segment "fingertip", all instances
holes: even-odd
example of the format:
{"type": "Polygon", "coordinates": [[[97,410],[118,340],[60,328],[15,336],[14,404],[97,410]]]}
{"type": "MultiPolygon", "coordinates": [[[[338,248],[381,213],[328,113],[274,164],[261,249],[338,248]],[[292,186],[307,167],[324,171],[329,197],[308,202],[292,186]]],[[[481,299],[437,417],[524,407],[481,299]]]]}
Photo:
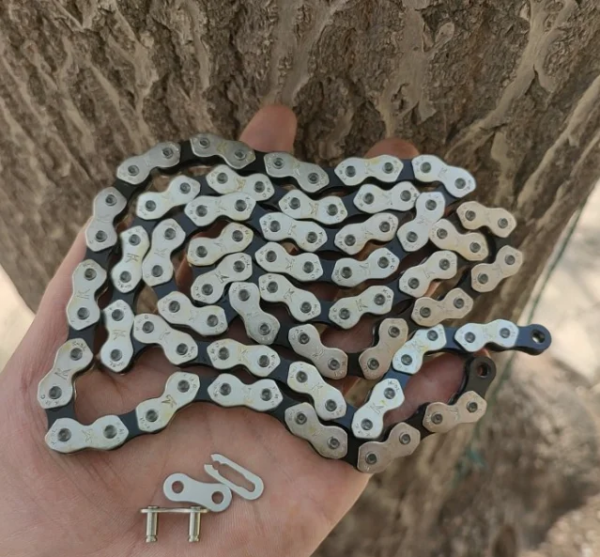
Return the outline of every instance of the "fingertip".
{"type": "Polygon", "coordinates": [[[267,152],[270,151],[292,151],[297,128],[297,120],[293,111],[288,107],[284,105],[269,105],[259,110],[250,121],[240,136],[240,140],[247,144],[254,149],[267,152]]]}
{"type": "Polygon", "coordinates": [[[368,152],[366,156],[370,158],[386,154],[398,157],[399,158],[411,158],[416,157],[420,153],[412,143],[396,137],[390,137],[376,143],[368,152]]]}
{"type": "Polygon", "coordinates": [[[72,275],[75,269],[83,260],[86,248],[85,235],[85,227],[80,230],[66,256],[50,281],[43,295],[38,311],[38,315],[59,311],[62,313],[71,295],[72,287],[72,275]]]}
{"type": "Polygon", "coordinates": [[[263,117],[287,119],[288,123],[292,123],[295,127],[296,123],[296,117],[294,112],[291,108],[286,105],[282,104],[272,104],[261,108],[257,113],[256,116],[260,115],[263,117]]]}
{"type": "Polygon", "coordinates": [[[12,369],[21,376],[28,386],[31,380],[38,380],[42,374],[47,372],[57,349],[65,340],[67,325],[65,308],[72,293],[72,275],[75,269],[83,259],[86,248],[84,229],[82,229],[75,239],[69,251],[46,288],[32,324],[6,367],[12,369]]]}

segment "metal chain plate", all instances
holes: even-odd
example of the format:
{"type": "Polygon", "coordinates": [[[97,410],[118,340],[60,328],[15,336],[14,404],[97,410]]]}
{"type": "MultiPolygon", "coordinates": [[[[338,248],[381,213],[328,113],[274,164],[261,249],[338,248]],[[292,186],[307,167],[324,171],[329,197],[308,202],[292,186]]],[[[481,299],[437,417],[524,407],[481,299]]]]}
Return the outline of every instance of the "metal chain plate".
{"type": "Polygon", "coordinates": [[[275,417],[295,436],[305,440],[324,458],[344,460],[367,474],[383,470],[393,459],[411,454],[426,436],[479,420],[486,410],[485,395],[496,372],[493,361],[478,351],[518,350],[536,355],[548,348],[551,334],[541,325],[520,326],[505,320],[450,327],[444,321],[466,317],[479,294],[491,291],[522,267],[523,255],[507,241],[517,222],[508,211],[461,199],[476,189],[475,179],[468,172],[425,154],[408,161],[385,155],[370,159],[348,158],[332,169],[301,161],[287,153],[263,153],[206,132],[180,143],[164,142],[118,165],[116,183],[97,194],[86,233],[87,253],[72,275],[73,293],[67,305],[68,339],[58,350],[53,365],[38,386],[38,400],[48,417],[47,445],[61,454],[87,448],[112,450],[136,437],[164,429],[182,407],[199,401],[226,407],[246,407],[275,417]],[[97,365],[106,373],[126,373],[150,345],[160,346],[168,360],[179,368],[202,365],[219,372],[212,380],[178,368],[168,379],[162,396],[143,401],[126,414],[104,416],[89,425],[78,421],[75,410],[76,377],[97,365]],[[406,420],[394,421],[394,411],[404,403],[406,384],[430,356],[448,351],[464,357],[464,380],[450,401],[425,404],[406,420]],[[349,335],[366,319],[373,321],[371,343],[361,351],[347,352],[324,342],[323,328],[346,330],[349,335]],[[376,381],[366,400],[358,409],[347,401],[334,382],[349,375],[376,381]],[[146,287],[156,295],[156,313],[137,313],[137,298],[146,287]],[[188,290],[179,286],[176,258],[180,253],[193,278],[188,290]],[[318,283],[329,283],[341,292],[332,301],[313,291],[318,283]],[[229,338],[229,329],[236,320],[247,331],[247,343],[229,338]],[[160,173],[173,176],[165,189],[151,189],[160,173]],[[234,372],[241,366],[257,379],[245,384],[234,372]],[[99,338],[105,339],[95,354],[94,347],[99,338]]]}

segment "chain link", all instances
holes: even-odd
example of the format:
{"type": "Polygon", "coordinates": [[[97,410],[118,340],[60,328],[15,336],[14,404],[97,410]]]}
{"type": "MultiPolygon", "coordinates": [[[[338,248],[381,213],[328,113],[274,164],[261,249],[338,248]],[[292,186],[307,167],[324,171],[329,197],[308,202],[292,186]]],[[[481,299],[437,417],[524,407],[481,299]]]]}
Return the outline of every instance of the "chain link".
{"type": "Polygon", "coordinates": [[[347,375],[348,367],[348,355],[338,348],[326,347],[322,342],[318,330],[312,325],[309,324],[293,327],[289,331],[288,339],[290,346],[296,354],[311,361],[323,376],[330,379],[341,379],[347,375]]]}
{"type": "Polygon", "coordinates": [[[263,153],[206,132],[181,143],[164,142],[118,165],[116,182],[95,196],[92,218],[85,231],[87,253],[72,275],[73,293],[66,307],[69,338],[57,351],[53,366],[38,384],[38,402],[48,413],[47,445],[58,452],[69,453],[84,449],[113,450],[134,437],[163,430],[181,408],[197,401],[225,407],[243,406],[273,416],[325,458],[344,460],[365,473],[380,472],[396,458],[412,454],[424,437],[481,419],[486,410],[485,395],[496,373],[492,359],[473,355],[485,347],[495,351],[511,349],[538,355],[550,345],[550,333],[539,324],[522,327],[505,320],[451,327],[442,322],[466,317],[479,294],[491,291],[522,267],[523,255],[506,241],[517,222],[507,210],[459,201],[476,188],[474,176],[429,154],[405,161],[385,154],[371,159],[351,157],[331,169],[300,161],[288,153],[263,153]],[[167,380],[162,396],[143,401],[127,414],[103,416],[87,426],[75,418],[75,378],[97,364],[108,372],[124,373],[150,345],[158,345],[173,366],[208,366],[219,373],[213,379],[176,369],[167,380]],[[449,402],[432,401],[423,405],[408,419],[398,422],[393,415],[404,404],[406,384],[429,356],[445,352],[460,354],[464,363],[464,381],[449,402]],[[325,344],[317,325],[351,331],[370,314],[374,338],[355,338],[349,351],[325,344]],[[325,379],[338,380],[351,375],[376,382],[362,406],[348,404],[340,390],[325,379]],[[179,285],[174,261],[183,249],[192,277],[189,297],[179,285]],[[137,300],[144,287],[154,290],[157,314],[136,312],[137,300]],[[243,323],[250,345],[226,337],[234,321],[243,323]],[[342,291],[332,300],[312,288],[319,283],[330,283],[342,291]],[[163,191],[148,190],[156,174],[174,174],[163,191]],[[241,367],[258,379],[245,384],[234,372],[241,367]],[[445,294],[433,295],[434,285],[451,280],[445,294]],[[95,336],[106,336],[94,358],[95,336]],[[195,168],[193,176],[182,171],[189,167],[195,168]]]}
{"type": "Polygon", "coordinates": [[[185,176],[178,176],[171,180],[167,188],[164,192],[147,192],[143,193],[138,197],[136,209],[136,215],[143,219],[148,220],[161,218],[174,208],[186,204],[199,195],[201,187],[200,183],[197,181],[185,176]]]}
{"type": "Polygon", "coordinates": [[[98,252],[114,246],[117,242],[117,232],[112,222],[123,212],[127,205],[127,200],[120,191],[113,187],[109,187],[101,191],[94,200],[93,207],[93,215],[85,231],[86,242],[88,249],[94,252],[98,252]]]}
{"type": "Polygon", "coordinates": [[[206,174],[206,180],[209,186],[216,192],[220,194],[241,193],[245,193],[257,201],[265,201],[271,198],[275,192],[274,187],[270,180],[262,174],[255,174],[247,177],[241,176],[226,165],[220,165],[206,174]]]}
{"type": "Polygon", "coordinates": [[[187,260],[191,265],[200,266],[207,266],[212,265],[228,254],[232,254],[244,251],[250,244],[254,236],[253,231],[242,224],[234,223],[227,224],[217,238],[198,237],[193,239],[189,242],[187,254],[187,260]]]}
{"type": "Polygon", "coordinates": [[[123,231],[120,236],[121,242],[121,259],[114,266],[111,271],[111,280],[114,287],[123,294],[133,291],[138,285],[142,279],[143,271],[142,267],[143,259],[150,247],[150,241],[147,231],[141,226],[136,226],[123,231]]]}
{"type": "Polygon", "coordinates": [[[105,367],[114,372],[123,372],[130,364],[134,354],[134,349],[131,335],[135,318],[133,310],[124,300],[116,300],[103,309],[104,325],[107,332],[107,338],[100,350],[100,361],[105,367]]]}
{"type": "Polygon", "coordinates": [[[178,410],[191,403],[200,388],[200,378],[194,374],[179,371],[172,374],[167,380],[163,394],[156,398],[145,400],[136,407],[135,411],[137,423],[140,431],[152,433],[159,431],[165,428],[178,410]]]}
{"type": "Polygon", "coordinates": [[[98,322],[100,318],[101,311],[96,301],[95,294],[103,285],[106,280],[107,274],[105,270],[97,263],[90,259],[84,261],[77,266],[72,276],[72,294],[67,304],[66,310],[68,323],[71,328],[78,331],[86,328],[98,322]]]}

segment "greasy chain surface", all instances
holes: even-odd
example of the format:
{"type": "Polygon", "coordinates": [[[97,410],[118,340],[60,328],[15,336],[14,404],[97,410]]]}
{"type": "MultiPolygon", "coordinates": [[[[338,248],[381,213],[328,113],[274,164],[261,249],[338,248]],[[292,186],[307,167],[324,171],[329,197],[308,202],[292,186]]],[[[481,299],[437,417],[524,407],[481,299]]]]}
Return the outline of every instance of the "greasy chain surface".
{"type": "Polygon", "coordinates": [[[69,453],[87,448],[114,449],[133,438],[162,430],[180,408],[194,402],[209,402],[224,407],[243,406],[274,416],[294,435],[306,440],[322,457],[345,460],[363,472],[379,472],[395,458],[412,453],[423,438],[480,419],[486,410],[485,394],[496,373],[493,361],[476,353],[485,347],[494,351],[512,349],[538,355],[550,345],[549,331],[538,325],[521,327],[505,320],[451,327],[441,322],[466,317],[478,295],[492,290],[522,267],[522,254],[507,242],[517,223],[508,211],[461,200],[477,187],[471,174],[426,154],[407,161],[386,155],[370,159],[348,158],[333,169],[299,161],[288,153],[258,153],[242,143],[203,133],[179,144],[164,142],[118,166],[116,183],[97,194],[86,233],[87,253],[73,274],[73,294],[67,306],[68,340],[58,349],[53,367],[39,383],[38,400],[48,417],[47,445],[58,452],[69,453]],[[125,415],[106,415],[87,425],[76,420],[74,383],[77,376],[99,364],[107,373],[125,373],[145,349],[157,344],[178,369],[168,378],[163,395],[142,402],[125,415]],[[403,405],[406,382],[419,371],[425,359],[443,351],[464,355],[464,380],[450,401],[424,404],[408,419],[395,424],[389,413],[403,405]],[[368,313],[375,322],[369,347],[349,354],[321,340],[324,328],[351,329],[368,313]],[[364,404],[355,409],[330,381],[352,375],[376,381],[364,404]],[[181,251],[194,276],[189,295],[179,290],[173,259],[181,251]],[[156,313],[136,313],[137,298],[145,286],[152,289],[157,297],[156,313]],[[331,283],[343,292],[334,300],[321,299],[310,290],[316,283],[331,283]],[[247,345],[228,337],[230,324],[238,319],[250,340],[247,345]],[[184,369],[202,364],[219,372],[214,378],[203,378],[184,369]],[[158,174],[173,175],[163,191],[148,191],[158,174]],[[242,367],[258,379],[249,385],[232,373],[242,367]],[[432,284],[447,284],[443,294],[432,295],[432,284]],[[198,234],[211,229],[212,238],[198,234]]]}

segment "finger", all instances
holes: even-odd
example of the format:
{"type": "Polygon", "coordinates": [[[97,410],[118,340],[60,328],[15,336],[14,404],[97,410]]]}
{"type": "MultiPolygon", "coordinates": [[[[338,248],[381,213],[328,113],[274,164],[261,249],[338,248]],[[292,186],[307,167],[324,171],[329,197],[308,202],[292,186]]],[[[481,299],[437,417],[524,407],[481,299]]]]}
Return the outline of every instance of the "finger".
{"type": "Polygon", "coordinates": [[[25,381],[36,380],[45,374],[51,367],[56,350],[65,340],[67,328],[65,308],[72,291],[71,277],[76,267],[84,257],[85,249],[85,238],[83,229],[77,236],[69,251],[51,280],[43,296],[34,321],[6,367],[7,375],[14,372],[22,376],[25,381]]]}
{"type": "Polygon", "coordinates": [[[419,155],[419,151],[412,143],[396,137],[391,137],[380,141],[373,146],[366,154],[366,158],[371,158],[385,154],[395,156],[399,158],[412,158],[419,155]]]}
{"type": "Polygon", "coordinates": [[[254,149],[262,151],[292,151],[297,127],[297,120],[292,110],[284,105],[273,105],[260,109],[251,120],[241,134],[240,140],[254,149]]]}
{"type": "Polygon", "coordinates": [[[412,415],[422,404],[438,401],[446,402],[456,393],[460,386],[463,376],[464,360],[457,356],[449,354],[443,354],[424,365],[421,370],[409,380],[405,390],[405,401],[396,412],[392,412],[389,418],[392,424],[406,419],[412,415]]]}
{"type": "Polygon", "coordinates": [[[85,234],[85,228],[82,228],[77,235],[71,247],[46,288],[36,315],[45,319],[59,311],[64,318],[64,308],[70,298],[72,291],[71,277],[75,269],[83,259],[86,251],[85,234]]]}
{"type": "MultiPolygon", "coordinates": [[[[240,140],[255,150],[268,152],[277,151],[292,151],[297,128],[297,120],[292,110],[283,105],[270,105],[258,111],[247,125],[240,136],[240,140]]],[[[192,274],[187,262],[184,258],[178,269],[176,279],[180,288],[185,291],[191,286],[192,274]]],[[[214,229],[215,235],[217,229],[214,229]]]]}

